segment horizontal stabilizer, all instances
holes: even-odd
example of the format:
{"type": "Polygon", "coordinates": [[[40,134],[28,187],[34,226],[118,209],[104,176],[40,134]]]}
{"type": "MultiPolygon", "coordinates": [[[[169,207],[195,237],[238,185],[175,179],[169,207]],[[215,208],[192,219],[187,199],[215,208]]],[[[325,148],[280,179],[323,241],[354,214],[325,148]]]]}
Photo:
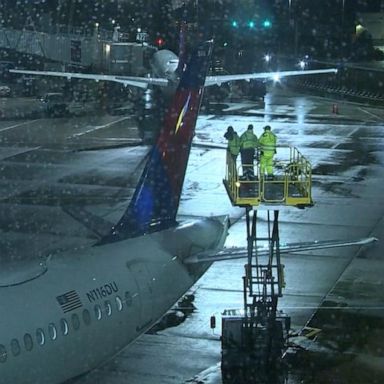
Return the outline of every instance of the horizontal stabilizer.
{"type": "Polygon", "coordinates": [[[69,215],[95,235],[96,238],[101,239],[105,234],[109,232],[111,227],[113,224],[102,218],[93,214],[82,207],[77,205],[76,206],[68,205],[63,205],[62,207],[63,211],[69,215]]]}
{"type": "MultiPolygon", "coordinates": [[[[378,239],[374,237],[369,237],[356,240],[348,241],[334,240],[293,243],[289,243],[280,246],[280,253],[289,253],[322,249],[352,246],[364,246],[378,241],[378,239]]],[[[248,256],[247,247],[233,247],[231,248],[225,248],[221,251],[215,254],[201,253],[190,257],[182,261],[187,264],[192,264],[206,262],[211,262],[245,258],[248,256]]],[[[257,255],[260,256],[269,256],[269,249],[266,247],[257,248],[257,255]]]]}

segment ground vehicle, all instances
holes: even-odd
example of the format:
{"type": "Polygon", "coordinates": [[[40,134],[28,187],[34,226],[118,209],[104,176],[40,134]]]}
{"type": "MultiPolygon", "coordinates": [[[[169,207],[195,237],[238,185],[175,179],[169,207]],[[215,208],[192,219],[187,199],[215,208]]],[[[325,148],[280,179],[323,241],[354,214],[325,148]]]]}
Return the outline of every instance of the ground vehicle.
{"type": "Polygon", "coordinates": [[[44,113],[45,113],[49,116],[62,116],[68,113],[68,102],[65,97],[63,93],[55,92],[50,93],[46,93],[40,100],[42,104],[42,108],[44,113]]]}
{"type": "Polygon", "coordinates": [[[5,85],[0,85],[0,97],[7,97],[11,96],[11,90],[9,86],[5,85]]]}
{"type": "Polygon", "coordinates": [[[9,72],[10,69],[14,69],[16,64],[10,61],[0,61],[0,78],[4,81],[10,80],[10,79],[12,76],[9,72]]]}

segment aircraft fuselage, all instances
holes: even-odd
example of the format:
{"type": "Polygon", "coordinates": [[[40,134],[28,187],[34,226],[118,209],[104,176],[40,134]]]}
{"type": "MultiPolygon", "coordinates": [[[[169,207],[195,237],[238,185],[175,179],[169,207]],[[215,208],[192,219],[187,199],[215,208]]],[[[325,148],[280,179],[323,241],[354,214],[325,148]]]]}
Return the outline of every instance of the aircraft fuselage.
{"type": "Polygon", "coordinates": [[[100,246],[74,250],[69,253],[56,255],[50,261],[44,274],[29,281],[1,287],[0,305],[2,312],[0,319],[0,366],[1,384],[55,384],[89,371],[115,354],[151,327],[194,283],[211,264],[206,263],[199,266],[188,267],[182,263],[183,259],[197,253],[216,250],[222,248],[227,232],[227,221],[222,219],[206,219],[184,224],[159,232],[100,246]]]}

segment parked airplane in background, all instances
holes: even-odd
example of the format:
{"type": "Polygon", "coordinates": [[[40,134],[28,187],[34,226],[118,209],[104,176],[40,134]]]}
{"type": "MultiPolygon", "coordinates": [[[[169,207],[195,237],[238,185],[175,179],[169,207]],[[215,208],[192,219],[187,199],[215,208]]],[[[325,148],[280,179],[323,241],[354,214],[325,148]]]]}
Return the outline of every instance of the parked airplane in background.
{"type": "MultiPolygon", "coordinates": [[[[227,217],[214,217],[178,223],[176,218],[193,136],[205,86],[209,82],[206,77],[212,50],[212,40],[199,45],[183,65],[177,88],[167,109],[162,129],[150,154],[129,206],[117,224],[91,247],[57,253],[42,263],[21,262],[0,281],[0,305],[2,312],[0,319],[0,383],[5,384],[58,384],[91,370],[115,354],[151,327],[201,276],[213,261],[241,256],[232,249],[226,254],[222,251],[229,225],[227,217]]],[[[323,244],[314,242],[280,248],[281,252],[296,251],[330,246],[329,242],[323,244]]],[[[334,242],[331,246],[341,246],[341,242],[334,242]]],[[[344,245],[356,245],[362,242],[352,242],[344,245]]]]}
{"type": "MultiPolygon", "coordinates": [[[[180,67],[179,62],[179,57],[171,51],[166,49],[156,51],[152,58],[151,63],[152,76],[148,77],[140,77],[115,75],[93,74],[69,72],[51,71],[43,71],[11,69],[10,72],[15,73],[33,75],[38,75],[58,77],[63,77],[69,79],[83,79],[99,81],[107,81],[119,83],[125,86],[131,86],[145,89],[149,86],[156,86],[161,87],[166,94],[172,94],[175,90],[179,81],[179,74],[177,70],[180,67]]],[[[249,81],[252,80],[261,80],[265,81],[270,80],[277,82],[286,77],[292,76],[337,73],[337,69],[333,68],[326,69],[278,71],[274,72],[259,72],[244,74],[207,76],[204,85],[206,87],[216,85],[221,85],[229,82],[243,80],[249,81]]]]}
{"type": "MultiPolygon", "coordinates": [[[[68,79],[77,79],[103,81],[118,83],[126,86],[135,87],[145,90],[142,106],[140,109],[140,117],[137,123],[144,139],[147,133],[149,138],[155,137],[161,127],[162,116],[158,112],[158,108],[165,96],[171,97],[177,88],[186,59],[184,31],[185,27],[185,23],[181,23],[181,28],[179,48],[179,56],[167,49],[162,49],[155,52],[150,61],[151,73],[148,77],[127,76],[115,75],[52,71],[42,71],[18,69],[11,69],[10,72],[27,75],[40,75],[45,76],[60,77],[68,79]],[[161,92],[160,97],[156,97],[156,89],[161,92]]],[[[272,81],[277,82],[286,77],[306,75],[329,74],[337,73],[337,69],[333,68],[326,69],[306,70],[307,69],[284,71],[221,75],[207,76],[204,83],[204,87],[220,86],[232,82],[241,80],[252,81],[272,81]]]]}

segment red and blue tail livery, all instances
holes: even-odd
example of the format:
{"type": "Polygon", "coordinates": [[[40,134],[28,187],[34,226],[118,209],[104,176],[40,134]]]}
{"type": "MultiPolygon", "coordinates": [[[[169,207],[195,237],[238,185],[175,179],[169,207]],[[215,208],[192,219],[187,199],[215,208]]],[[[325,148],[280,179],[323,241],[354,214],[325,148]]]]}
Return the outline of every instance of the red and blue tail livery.
{"type": "Polygon", "coordinates": [[[209,65],[213,42],[207,41],[198,46],[183,69],[178,87],[166,112],[163,125],[156,143],[153,147],[132,199],[125,213],[119,221],[100,243],[108,243],[142,235],[171,227],[176,224],[176,216],[179,204],[184,179],[196,123],[203,96],[205,80],[209,65]]]}

